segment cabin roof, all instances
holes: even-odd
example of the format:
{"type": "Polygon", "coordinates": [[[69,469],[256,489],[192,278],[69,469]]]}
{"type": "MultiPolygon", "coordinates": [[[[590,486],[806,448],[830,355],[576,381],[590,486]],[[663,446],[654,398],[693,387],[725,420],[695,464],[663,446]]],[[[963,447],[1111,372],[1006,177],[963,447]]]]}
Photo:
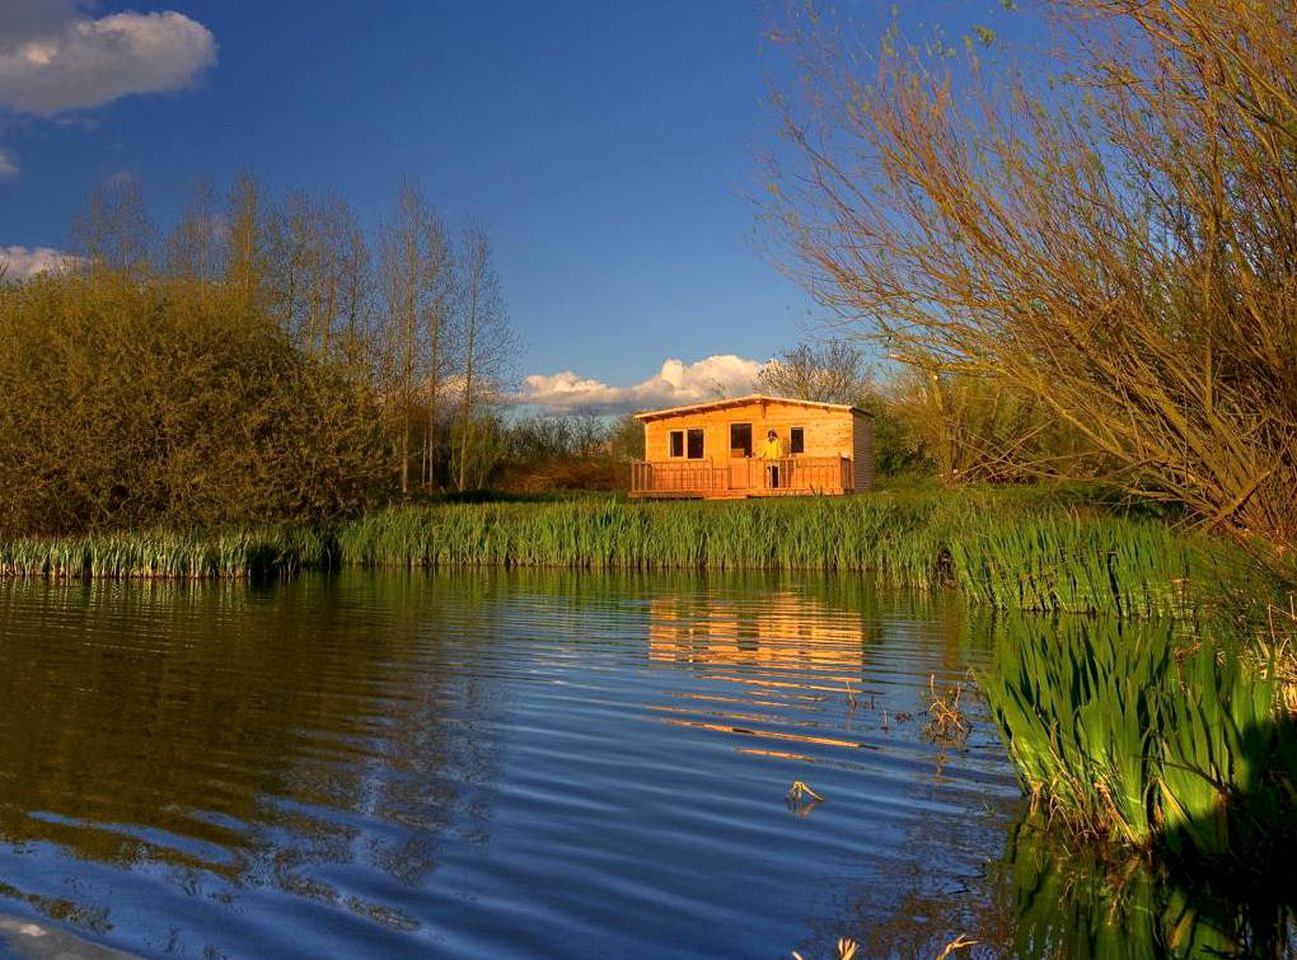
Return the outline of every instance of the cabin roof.
{"type": "Polygon", "coordinates": [[[726,407],[747,405],[758,402],[772,402],[828,410],[856,412],[872,416],[869,412],[853,405],[822,402],[758,394],[752,394],[741,397],[728,398],[699,402],[675,407],[639,412],[634,415],[635,420],[645,421],[664,417],[709,410],[721,409],[726,407]]]}

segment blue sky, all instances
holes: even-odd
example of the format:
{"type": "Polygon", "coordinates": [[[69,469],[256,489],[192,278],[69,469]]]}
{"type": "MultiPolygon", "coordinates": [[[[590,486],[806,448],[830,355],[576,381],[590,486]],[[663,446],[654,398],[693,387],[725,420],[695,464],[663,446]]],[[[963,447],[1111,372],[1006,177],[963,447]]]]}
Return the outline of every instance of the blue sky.
{"type": "MultiPolygon", "coordinates": [[[[762,52],[768,7],[748,0],[445,3],[428,0],[360,2],[206,0],[81,4],[71,0],[2,0],[0,12],[0,247],[63,247],[70,218],[93,184],[123,173],[137,177],[160,222],[173,215],[196,176],[225,184],[241,170],[250,170],[272,188],[337,189],[368,218],[378,215],[402,173],[416,174],[449,223],[472,215],[492,233],[511,318],[526,347],[519,368],[528,374],[576,373],[564,383],[616,390],[651,379],[669,357],[683,360],[666,378],[750,377],[752,366],[723,360],[695,369],[695,362],[728,354],[756,362],[795,342],[819,314],[805,295],[757,253],[754,196],[761,191],[757,153],[774,142],[773,120],[762,104],[769,61],[762,52]],[[117,54],[91,48],[86,27],[127,12],[138,19],[114,22],[154,30],[135,65],[102,63],[70,82],[103,87],[23,94],[11,71],[35,69],[42,50],[79,30],[87,59],[117,54]]],[[[910,4],[902,16],[992,22],[999,0],[910,4]]],[[[861,22],[885,23],[890,4],[862,4],[861,22]]]]}

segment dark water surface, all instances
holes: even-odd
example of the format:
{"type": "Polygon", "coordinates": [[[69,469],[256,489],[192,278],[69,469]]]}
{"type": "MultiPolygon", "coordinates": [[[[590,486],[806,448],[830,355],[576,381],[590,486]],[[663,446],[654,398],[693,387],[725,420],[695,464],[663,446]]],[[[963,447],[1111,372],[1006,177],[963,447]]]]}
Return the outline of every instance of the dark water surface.
{"type": "MultiPolygon", "coordinates": [[[[0,916],[0,956],[43,956],[38,928],[144,957],[547,957],[824,957],[843,934],[861,941],[861,956],[934,957],[955,934],[974,933],[1005,950],[1053,868],[1037,866],[1024,880],[1017,844],[1020,795],[996,734],[971,697],[974,726],[966,745],[939,744],[923,732],[930,685],[954,685],[989,654],[957,604],[875,594],[855,579],[632,577],[475,571],[456,574],[350,573],[271,586],[0,584],[0,916]],[[827,801],[795,810],[784,797],[792,781],[803,780],[827,801]]],[[[1058,933],[1045,921],[1034,952],[1053,953],[1058,933]]]]}

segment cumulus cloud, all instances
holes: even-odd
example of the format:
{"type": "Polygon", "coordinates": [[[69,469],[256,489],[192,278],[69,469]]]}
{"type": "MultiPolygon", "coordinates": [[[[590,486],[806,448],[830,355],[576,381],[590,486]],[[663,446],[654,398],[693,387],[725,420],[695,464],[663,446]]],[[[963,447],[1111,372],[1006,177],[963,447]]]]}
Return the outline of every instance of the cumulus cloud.
{"type": "Polygon", "coordinates": [[[524,378],[524,388],[515,398],[518,403],[558,412],[579,410],[597,413],[615,413],[685,404],[722,396],[736,396],[754,392],[757,375],[764,363],[730,354],[710,356],[692,363],[686,363],[678,359],[667,359],[656,374],[632,386],[619,387],[569,371],[552,374],[534,374],[524,378]]]}
{"type": "Polygon", "coordinates": [[[25,280],[43,272],[56,272],[74,267],[79,262],[77,258],[55,249],[46,247],[29,248],[20,246],[0,247],[0,278],[7,281],[25,280]]]}
{"type": "Polygon", "coordinates": [[[11,154],[0,148],[0,180],[10,179],[15,177],[19,174],[19,169],[11,154]]]}
{"type": "Polygon", "coordinates": [[[0,7],[0,52],[16,47],[32,39],[54,32],[78,17],[76,0],[5,0],[0,7]]]}
{"type": "Polygon", "coordinates": [[[123,12],[92,19],[79,13],[74,5],[54,0],[4,0],[0,17],[0,108],[42,116],[96,107],[128,95],[175,91],[187,86],[216,60],[216,39],[204,25],[176,12],[143,13],[123,12]]]}

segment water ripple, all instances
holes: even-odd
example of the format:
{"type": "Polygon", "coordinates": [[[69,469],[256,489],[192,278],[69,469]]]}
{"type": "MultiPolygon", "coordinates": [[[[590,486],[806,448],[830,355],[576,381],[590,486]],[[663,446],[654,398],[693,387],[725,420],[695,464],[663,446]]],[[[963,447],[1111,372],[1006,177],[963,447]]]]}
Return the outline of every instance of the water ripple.
{"type": "Polygon", "coordinates": [[[480,571],[463,574],[349,574],[266,587],[0,584],[0,912],[64,925],[81,937],[144,957],[641,956],[782,956],[817,931],[888,921],[876,900],[864,915],[855,907],[868,891],[928,871],[934,890],[965,890],[1001,845],[1017,789],[991,727],[978,715],[967,744],[936,744],[923,734],[928,683],[957,683],[986,653],[959,628],[959,610],[874,594],[857,581],[598,576],[480,571]],[[805,780],[827,799],[811,809],[792,809],[783,798],[792,780],[805,780]]]}

